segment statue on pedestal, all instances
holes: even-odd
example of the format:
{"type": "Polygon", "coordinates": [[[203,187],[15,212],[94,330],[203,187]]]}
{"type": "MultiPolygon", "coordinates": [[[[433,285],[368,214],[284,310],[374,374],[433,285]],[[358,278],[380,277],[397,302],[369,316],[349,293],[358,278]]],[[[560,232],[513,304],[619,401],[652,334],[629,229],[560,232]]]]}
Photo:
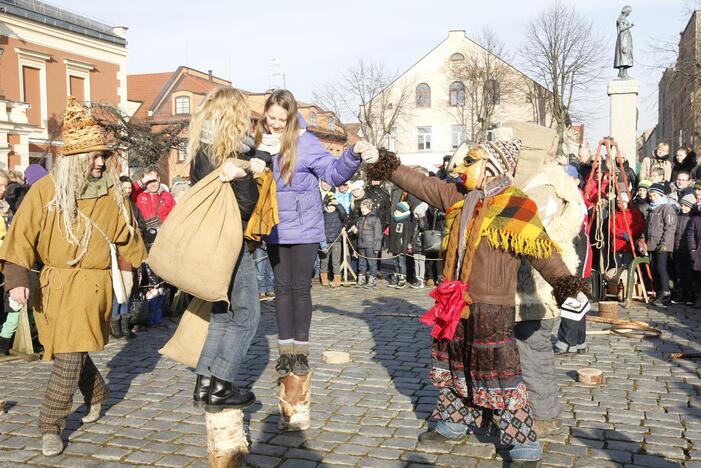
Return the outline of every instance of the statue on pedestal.
{"type": "Polygon", "coordinates": [[[632,7],[627,5],[622,8],[621,13],[618,18],[616,23],[617,27],[617,37],[614,61],[614,67],[619,70],[618,79],[630,79],[627,73],[627,69],[633,67],[633,48],[632,35],[630,30],[635,24],[628,22],[628,17],[632,11],[632,7]]]}

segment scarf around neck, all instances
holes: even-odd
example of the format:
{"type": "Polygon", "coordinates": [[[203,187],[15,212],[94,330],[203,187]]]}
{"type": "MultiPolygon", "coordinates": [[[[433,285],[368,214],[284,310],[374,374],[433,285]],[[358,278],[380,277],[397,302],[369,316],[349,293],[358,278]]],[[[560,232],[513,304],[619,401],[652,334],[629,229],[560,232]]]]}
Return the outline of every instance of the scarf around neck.
{"type": "Polygon", "coordinates": [[[666,196],[662,196],[661,198],[654,202],[650,201],[650,205],[652,209],[659,207],[668,203],[668,200],[666,196]]]}

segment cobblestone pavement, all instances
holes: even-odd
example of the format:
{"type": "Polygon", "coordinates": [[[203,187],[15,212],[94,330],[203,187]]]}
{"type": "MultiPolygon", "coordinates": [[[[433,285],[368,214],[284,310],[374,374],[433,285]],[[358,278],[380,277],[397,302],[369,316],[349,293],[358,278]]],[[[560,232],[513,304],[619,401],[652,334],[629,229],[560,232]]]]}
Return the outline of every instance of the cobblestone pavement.
{"type": "MultiPolygon", "coordinates": [[[[350,288],[335,290],[313,287],[315,310],[312,328],[313,396],[312,427],[304,433],[281,433],[277,429],[276,385],[274,379],[275,327],[272,303],[264,303],[261,325],[240,380],[245,385],[252,384],[259,401],[245,412],[251,443],[250,465],[264,467],[303,467],[342,465],[371,466],[502,466],[493,445],[474,439],[453,446],[417,447],[417,435],[426,429],[436,394],[428,379],[430,334],[416,319],[431,303],[427,290],[392,290],[382,284],[375,292],[350,288]],[[321,351],[330,349],[351,352],[352,362],[345,365],[320,364],[321,351]]],[[[630,312],[631,317],[649,322],[663,331],[662,339],[639,340],[615,336],[590,335],[588,353],[557,358],[564,426],[561,434],[545,439],[545,466],[701,466],[701,371],[697,360],[668,361],[669,352],[701,350],[701,311],[681,306],[658,311],[638,305],[630,312]],[[575,369],[591,365],[604,371],[608,379],[604,386],[588,388],[573,381],[575,369]]],[[[111,395],[105,417],[96,423],[83,425],[78,421],[86,408],[77,404],[63,436],[71,441],[63,455],[49,459],[42,456],[36,419],[50,367],[42,362],[12,362],[0,364],[0,397],[10,401],[9,411],[0,417],[0,465],[95,466],[155,465],[160,466],[206,466],[206,445],[203,413],[190,405],[194,375],[187,369],[156,354],[174,328],[169,331],[150,332],[130,341],[117,341],[92,357],[109,382],[111,395]]]]}

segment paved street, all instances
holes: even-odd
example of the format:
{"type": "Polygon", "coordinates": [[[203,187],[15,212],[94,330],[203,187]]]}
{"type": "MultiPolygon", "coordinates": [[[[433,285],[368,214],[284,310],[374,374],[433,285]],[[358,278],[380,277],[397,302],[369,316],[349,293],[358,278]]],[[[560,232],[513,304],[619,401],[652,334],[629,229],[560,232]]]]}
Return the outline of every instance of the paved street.
{"type": "MultiPolygon", "coordinates": [[[[502,466],[502,462],[490,443],[481,443],[473,437],[469,442],[443,447],[417,447],[417,435],[426,429],[436,393],[428,380],[430,334],[416,319],[431,303],[427,290],[391,290],[383,283],[376,292],[348,288],[332,290],[314,286],[315,315],[312,327],[313,396],[312,427],[304,433],[278,433],[274,368],[276,336],[272,303],[264,303],[261,324],[242,375],[242,383],[252,383],[259,402],[245,413],[252,445],[249,464],[262,467],[367,466],[502,466]],[[319,363],[322,350],[350,351],[352,362],[343,366],[319,363]]],[[[669,352],[701,350],[701,312],[682,306],[660,311],[637,306],[630,315],[663,330],[662,339],[640,340],[614,336],[590,336],[588,354],[558,358],[558,376],[564,409],[562,434],[545,439],[545,466],[674,466],[701,467],[701,371],[698,360],[668,361],[669,352]],[[609,380],[602,386],[590,389],[574,381],[574,370],[589,365],[603,370],[609,380]]],[[[207,466],[204,415],[190,405],[194,376],[189,370],[162,357],[157,352],[172,331],[148,332],[131,341],[115,341],[103,352],[92,357],[109,382],[111,393],[106,414],[98,423],[82,425],[79,420],[85,409],[77,403],[64,436],[72,441],[62,455],[49,459],[41,456],[36,418],[50,368],[46,363],[20,361],[0,364],[0,399],[11,401],[9,411],[0,417],[0,466],[38,465],[63,466],[207,466]]]]}

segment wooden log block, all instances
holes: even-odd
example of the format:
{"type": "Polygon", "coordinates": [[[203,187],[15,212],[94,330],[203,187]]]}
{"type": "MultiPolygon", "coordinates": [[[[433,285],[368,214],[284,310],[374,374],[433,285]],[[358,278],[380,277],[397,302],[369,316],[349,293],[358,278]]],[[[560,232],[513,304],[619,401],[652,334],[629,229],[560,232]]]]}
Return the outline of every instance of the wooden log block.
{"type": "Polygon", "coordinates": [[[618,301],[601,301],[598,303],[599,311],[599,316],[605,318],[610,319],[614,319],[614,320],[618,319],[618,301]]]}
{"type": "Polygon", "coordinates": [[[322,362],[330,364],[341,364],[350,362],[350,357],[349,353],[336,351],[324,351],[322,354],[322,362]]]}
{"type": "Polygon", "coordinates": [[[208,456],[209,466],[213,468],[234,468],[246,466],[245,461],[248,454],[248,444],[245,432],[243,428],[243,412],[239,409],[225,409],[217,413],[205,412],[207,434],[208,456]]]}
{"type": "Polygon", "coordinates": [[[303,376],[297,376],[293,372],[280,380],[279,415],[278,428],[285,431],[298,431],[308,429],[310,424],[311,392],[311,372],[303,376]]]}
{"type": "Polygon", "coordinates": [[[0,414],[3,414],[5,412],[5,408],[6,404],[5,400],[0,400],[0,414]]]}
{"type": "Polygon", "coordinates": [[[599,385],[604,383],[604,376],[602,371],[598,369],[592,368],[582,368],[577,370],[578,381],[587,385],[599,385]]]}

